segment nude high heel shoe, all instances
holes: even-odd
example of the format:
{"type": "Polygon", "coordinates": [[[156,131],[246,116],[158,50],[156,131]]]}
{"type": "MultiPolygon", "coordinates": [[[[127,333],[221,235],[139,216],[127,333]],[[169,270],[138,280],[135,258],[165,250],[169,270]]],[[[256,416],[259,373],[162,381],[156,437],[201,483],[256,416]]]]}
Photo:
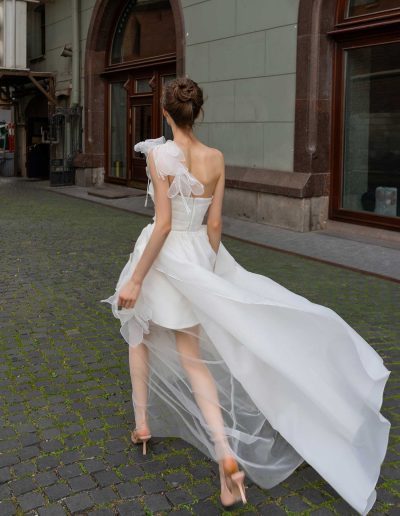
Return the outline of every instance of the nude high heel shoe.
{"type": "Polygon", "coordinates": [[[139,430],[135,428],[131,433],[131,439],[132,443],[137,444],[143,444],[143,455],[146,455],[146,446],[147,442],[151,437],[151,435],[147,430],[143,431],[139,431],[139,430]]]}
{"type": "Polygon", "coordinates": [[[220,461],[219,465],[221,480],[221,491],[220,500],[225,509],[231,508],[234,505],[241,500],[244,504],[248,503],[245,494],[245,488],[244,481],[245,475],[243,471],[240,471],[236,460],[232,457],[226,457],[220,461]]]}

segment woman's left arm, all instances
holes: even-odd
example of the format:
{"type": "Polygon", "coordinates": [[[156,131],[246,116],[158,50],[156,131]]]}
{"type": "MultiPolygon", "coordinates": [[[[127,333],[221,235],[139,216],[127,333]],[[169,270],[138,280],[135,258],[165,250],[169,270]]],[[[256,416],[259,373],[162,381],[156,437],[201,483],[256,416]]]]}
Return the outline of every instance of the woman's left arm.
{"type": "Polygon", "coordinates": [[[140,293],[141,286],[146,275],[160,251],[171,229],[171,201],[168,196],[169,182],[166,177],[160,177],[157,173],[153,155],[154,148],[149,153],[147,159],[154,190],[155,218],[154,228],[147,244],[135,268],[131,278],[125,284],[121,289],[118,300],[118,304],[126,308],[133,308],[140,293]]]}

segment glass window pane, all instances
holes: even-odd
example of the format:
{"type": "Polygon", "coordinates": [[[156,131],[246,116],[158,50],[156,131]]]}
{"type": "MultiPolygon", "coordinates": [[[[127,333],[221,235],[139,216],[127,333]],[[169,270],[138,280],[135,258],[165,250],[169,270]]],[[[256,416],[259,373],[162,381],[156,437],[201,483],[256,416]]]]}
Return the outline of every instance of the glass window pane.
{"type": "Polygon", "coordinates": [[[162,83],[162,87],[164,87],[164,85],[168,84],[168,83],[176,78],[176,75],[174,74],[168,74],[170,75],[165,75],[161,76],[162,83]]]}
{"type": "Polygon", "coordinates": [[[127,93],[123,86],[123,83],[113,83],[110,87],[110,105],[111,109],[110,126],[110,160],[109,175],[115,177],[126,178],[126,126],[127,104],[127,93]]]}
{"type": "Polygon", "coordinates": [[[138,93],[143,93],[152,92],[152,89],[149,83],[151,79],[151,77],[147,77],[149,78],[141,79],[137,79],[135,82],[135,92],[138,93]]]}
{"type": "Polygon", "coordinates": [[[400,71],[399,63],[400,42],[348,50],[346,56],[345,115],[344,140],[344,158],[342,207],[348,210],[369,212],[392,217],[400,215],[400,71]]]}
{"type": "Polygon", "coordinates": [[[389,10],[400,7],[400,0],[350,0],[348,10],[348,17],[360,16],[384,11],[389,10]]]}
{"type": "Polygon", "coordinates": [[[111,60],[111,64],[120,63],[170,53],[176,51],[175,32],[175,28],[173,14],[168,0],[130,0],[122,12],[117,24],[112,45],[111,60]]]}
{"type": "Polygon", "coordinates": [[[44,5],[38,6],[32,6],[28,3],[28,21],[30,29],[27,36],[28,36],[27,53],[29,59],[35,59],[45,54],[45,12],[44,5]]]}
{"type": "MultiPolygon", "coordinates": [[[[132,149],[135,144],[139,142],[152,137],[151,134],[152,108],[151,104],[146,105],[141,105],[133,106],[132,111],[132,130],[132,139],[133,137],[132,145],[132,149]]],[[[134,152],[136,157],[143,157],[143,155],[139,152],[134,152]]]]}

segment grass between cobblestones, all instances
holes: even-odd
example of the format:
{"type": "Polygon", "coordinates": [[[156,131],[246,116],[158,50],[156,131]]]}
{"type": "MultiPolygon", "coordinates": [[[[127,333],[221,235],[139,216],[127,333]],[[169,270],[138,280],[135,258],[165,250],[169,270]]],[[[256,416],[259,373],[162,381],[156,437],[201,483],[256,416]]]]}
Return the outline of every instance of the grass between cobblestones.
{"type": "MultiPolygon", "coordinates": [[[[127,347],[119,333],[119,324],[112,316],[108,306],[99,302],[114,292],[115,284],[141,230],[151,219],[36,188],[29,182],[0,181],[1,294],[0,329],[0,515],[29,515],[88,514],[92,515],[189,514],[210,515],[224,514],[218,502],[218,468],[192,446],[178,439],[155,439],[146,457],[129,440],[133,421],[127,347]]],[[[301,295],[335,310],[378,351],[392,372],[386,387],[382,412],[392,423],[389,447],[378,484],[378,498],[371,514],[400,514],[400,483],[399,386],[400,286],[389,281],[248,244],[225,237],[222,241],[239,263],[249,270],[268,276],[301,295]]],[[[264,490],[247,481],[249,503],[228,514],[292,515],[356,514],[312,467],[305,462],[284,482],[269,490],[264,490]]]]}

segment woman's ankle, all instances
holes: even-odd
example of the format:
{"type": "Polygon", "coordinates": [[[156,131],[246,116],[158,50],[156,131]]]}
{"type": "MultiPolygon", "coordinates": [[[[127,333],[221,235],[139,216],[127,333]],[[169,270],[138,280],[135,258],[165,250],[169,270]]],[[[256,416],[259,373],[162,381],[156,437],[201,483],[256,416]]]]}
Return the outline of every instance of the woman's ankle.
{"type": "Polygon", "coordinates": [[[147,421],[143,421],[145,422],[137,422],[135,425],[135,429],[140,432],[144,431],[145,430],[149,430],[149,425],[147,421]]]}
{"type": "Polygon", "coordinates": [[[218,438],[214,439],[214,447],[217,461],[220,462],[228,458],[234,458],[234,454],[230,446],[226,437],[221,437],[223,438],[218,438]]]}
{"type": "Polygon", "coordinates": [[[150,430],[150,427],[148,422],[147,419],[139,418],[141,419],[135,418],[135,429],[137,432],[144,433],[150,430]]]}

